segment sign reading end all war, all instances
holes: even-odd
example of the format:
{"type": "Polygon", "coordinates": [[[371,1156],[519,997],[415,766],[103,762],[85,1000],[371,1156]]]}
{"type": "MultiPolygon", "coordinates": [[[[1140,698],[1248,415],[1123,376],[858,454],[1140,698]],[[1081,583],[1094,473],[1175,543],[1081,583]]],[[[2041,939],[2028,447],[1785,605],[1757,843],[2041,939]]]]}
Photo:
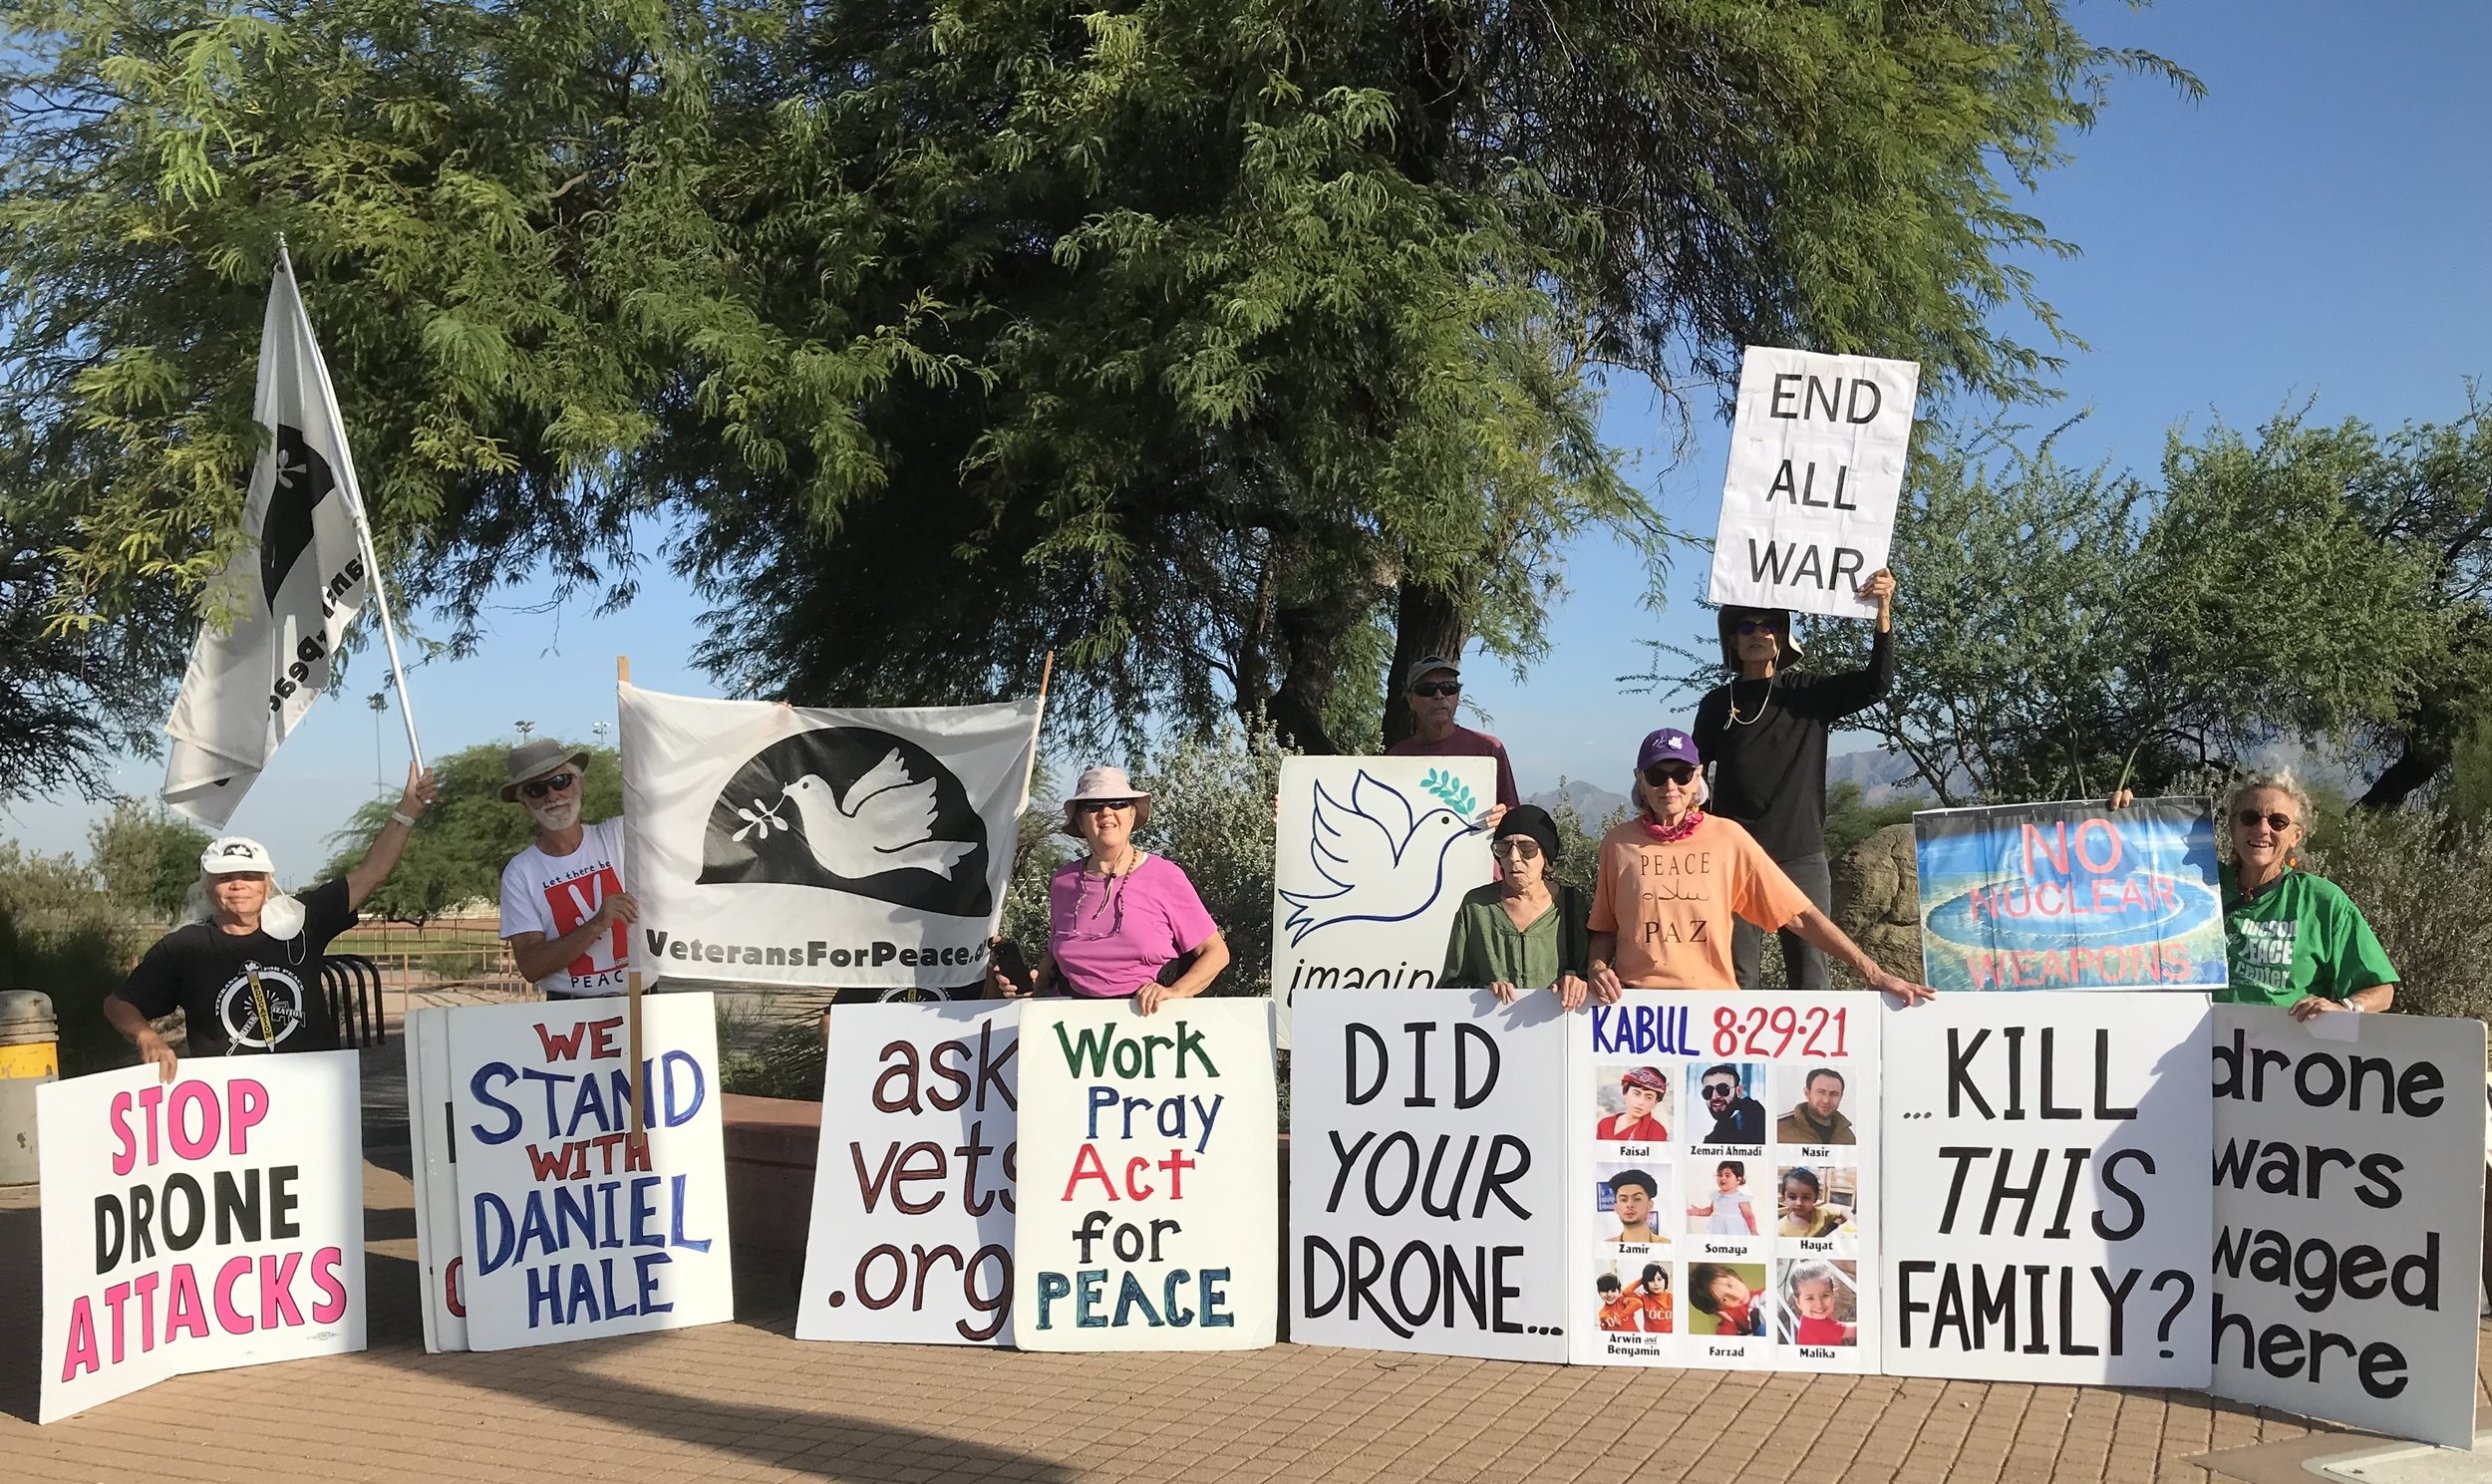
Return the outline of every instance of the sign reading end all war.
{"type": "Polygon", "coordinates": [[[2063,801],[1925,811],[1914,816],[1926,980],[1940,991],[1986,990],[2220,989],[2228,978],[2211,802],[2204,797],[2151,799],[2114,812],[2099,802],[2063,801]]]}
{"type": "Polygon", "coordinates": [[[1794,610],[1848,617],[1872,617],[1876,605],[1858,600],[1856,589],[1887,560],[1913,421],[1919,368],[1915,363],[1749,346],[1743,362],[1709,597],[1717,604],[1794,610]]]}

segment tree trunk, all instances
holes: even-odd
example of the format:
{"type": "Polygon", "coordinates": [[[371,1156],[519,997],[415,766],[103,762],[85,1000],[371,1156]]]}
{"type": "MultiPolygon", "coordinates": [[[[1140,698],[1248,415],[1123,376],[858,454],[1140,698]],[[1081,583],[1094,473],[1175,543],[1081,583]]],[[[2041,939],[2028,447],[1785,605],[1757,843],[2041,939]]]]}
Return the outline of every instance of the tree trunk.
{"type": "Polygon", "coordinates": [[[1270,698],[1269,717],[1282,742],[1302,752],[1328,755],[1338,751],[1324,720],[1336,675],[1335,646],[1344,630],[1324,604],[1280,608],[1275,620],[1283,656],[1283,679],[1270,698]]]}
{"type": "Polygon", "coordinates": [[[1382,736],[1388,747],[1411,735],[1415,727],[1405,692],[1406,671],[1416,662],[1433,654],[1458,662],[1470,636],[1467,616],[1454,596],[1405,581],[1399,586],[1395,654],[1385,680],[1386,692],[1382,736]]]}
{"type": "Polygon", "coordinates": [[[2396,808],[2450,765],[2465,723],[2465,709],[2445,693],[2426,693],[2404,726],[2398,755],[2356,802],[2368,809],[2396,808]]]}

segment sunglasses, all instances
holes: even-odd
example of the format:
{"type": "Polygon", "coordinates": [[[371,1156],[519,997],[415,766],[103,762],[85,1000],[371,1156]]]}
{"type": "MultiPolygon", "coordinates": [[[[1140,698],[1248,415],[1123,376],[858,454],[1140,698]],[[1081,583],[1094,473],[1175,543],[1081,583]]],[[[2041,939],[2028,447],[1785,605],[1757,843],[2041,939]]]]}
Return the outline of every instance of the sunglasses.
{"type": "Polygon", "coordinates": [[[1458,681],[1423,682],[1410,686],[1410,695],[1421,698],[1451,697],[1460,695],[1461,687],[1458,681]]]}
{"type": "Polygon", "coordinates": [[[1736,1083],[1713,1083],[1710,1082],[1703,1085],[1703,1091],[1709,1097],[1720,1096],[1726,1097],[1735,1095],[1739,1091],[1736,1083]]]}
{"type": "Polygon", "coordinates": [[[1075,801],[1074,808],[1078,813],[1092,814],[1111,809],[1120,810],[1133,808],[1136,801],[1130,797],[1119,799],[1090,799],[1075,801]]]}
{"type": "Polygon", "coordinates": [[[2275,832],[2280,833],[2295,825],[2296,821],[2292,816],[2281,813],[2267,813],[2254,809],[2242,809],[2236,813],[2236,823],[2243,828],[2253,828],[2263,821],[2275,832]]]}
{"type": "Polygon", "coordinates": [[[1780,624],[1773,620],[1742,619],[1736,622],[1736,632],[1743,636],[1750,636],[1761,633],[1779,637],[1781,630],[1780,624]]]}
{"type": "Polygon", "coordinates": [[[1491,843],[1492,854],[1519,859],[1529,859],[1537,857],[1541,852],[1537,843],[1527,838],[1515,837],[1503,837],[1491,843]]]}
{"type": "Polygon", "coordinates": [[[519,791],[525,797],[531,799],[541,799],[551,794],[569,790],[577,781],[577,774],[564,772],[526,782],[520,785],[519,791]]]}
{"type": "Polygon", "coordinates": [[[1697,769],[1686,762],[1665,762],[1652,765],[1643,770],[1641,775],[1647,786],[1660,787],[1667,782],[1684,786],[1695,780],[1697,769]]]}

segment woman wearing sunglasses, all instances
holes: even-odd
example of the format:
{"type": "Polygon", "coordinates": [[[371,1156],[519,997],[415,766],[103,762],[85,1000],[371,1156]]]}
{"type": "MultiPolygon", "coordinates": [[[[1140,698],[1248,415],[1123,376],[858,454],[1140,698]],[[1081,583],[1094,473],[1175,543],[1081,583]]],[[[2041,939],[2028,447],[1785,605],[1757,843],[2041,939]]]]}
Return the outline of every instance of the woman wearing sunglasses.
{"type": "Polygon", "coordinates": [[[1049,945],[1029,984],[1002,980],[1007,997],[1034,993],[1053,977],[1072,995],[1101,999],[1132,998],[1139,1014],[1152,1015],[1164,1002],[1199,996],[1231,961],[1216,924],[1184,871],[1172,862],[1143,850],[1133,837],[1150,819],[1151,794],[1133,787],[1123,769],[1096,765],[1081,774],[1076,792],[1066,800],[1064,832],[1078,836],[1089,847],[1085,856],[1059,869],[1051,880],[1049,945]],[[1178,973],[1164,972],[1191,956],[1178,973]]]}
{"type": "Polygon", "coordinates": [[[1616,1003],[1624,989],[1726,990],[1737,988],[1728,939],[1733,921],[1744,920],[1765,931],[1791,931],[1828,956],[1849,965],[1870,989],[1897,995],[1908,1005],[1935,997],[1935,991],[1885,971],[1813,904],[1740,825],[1701,809],[1697,751],[1687,733],[1665,728],[1648,735],[1639,749],[1634,789],[1641,813],[1610,831],[1602,841],[1590,919],[1590,989],[1601,1003],[1616,1003]]]}
{"type": "Polygon", "coordinates": [[[1489,987],[1501,1003],[1512,1004],[1521,993],[1552,990],[1570,1012],[1583,1004],[1587,990],[1589,895],[1578,887],[1557,882],[1552,875],[1559,843],[1553,818],[1537,805],[1519,804],[1506,810],[1493,826],[1491,849],[1502,873],[1499,880],[1466,893],[1455,918],[1438,984],[1447,987],[1489,987]]]}
{"type": "MultiPolygon", "coordinates": [[[[2228,947],[2229,984],[2214,996],[2219,1002],[2282,1005],[2299,1021],[2338,1012],[2378,1012],[2390,1009],[2399,977],[2364,917],[2340,887],[2299,868],[2299,853],[2313,805],[2305,788],[2289,768],[2258,773],[2234,786],[2225,806],[2234,859],[2218,867],[2228,947]]],[[[2126,807],[2132,796],[2124,789],[2109,800],[2114,808],[2126,807]]]]}

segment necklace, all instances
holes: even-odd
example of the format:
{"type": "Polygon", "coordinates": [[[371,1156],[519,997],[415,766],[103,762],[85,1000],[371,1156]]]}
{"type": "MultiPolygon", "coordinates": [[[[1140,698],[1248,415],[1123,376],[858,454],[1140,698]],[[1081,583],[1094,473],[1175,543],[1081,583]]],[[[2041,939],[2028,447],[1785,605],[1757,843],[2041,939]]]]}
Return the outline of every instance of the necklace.
{"type": "Polygon", "coordinates": [[[1103,880],[1101,905],[1090,914],[1093,924],[1103,918],[1108,922],[1104,932],[1082,933],[1075,936],[1091,938],[1116,936],[1121,924],[1122,899],[1126,889],[1126,883],[1143,858],[1143,852],[1128,844],[1115,869],[1102,862],[1100,871],[1093,873],[1086,868],[1078,874],[1076,896],[1069,917],[1072,924],[1081,924],[1083,899],[1087,894],[1087,882],[1094,873],[1103,880]]]}
{"type": "Polygon", "coordinates": [[[1727,725],[1733,727],[1753,725],[1759,721],[1770,704],[1777,676],[1768,674],[1767,685],[1756,710],[1743,718],[1735,704],[1735,689],[1739,679],[1735,676],[1725,689],[1728,718],[1727,725]]]}

